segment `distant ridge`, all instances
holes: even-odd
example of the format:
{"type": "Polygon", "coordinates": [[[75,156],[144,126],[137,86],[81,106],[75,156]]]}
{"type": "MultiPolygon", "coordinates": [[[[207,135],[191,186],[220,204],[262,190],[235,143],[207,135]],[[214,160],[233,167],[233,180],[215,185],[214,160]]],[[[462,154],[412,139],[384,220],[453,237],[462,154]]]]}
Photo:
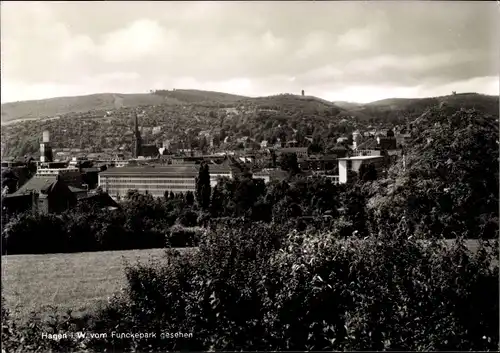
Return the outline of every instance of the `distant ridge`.
{"type": "Polygon", "coordinates": [[[220,103],[232,105],[247,104],[261,106],[286,107],[309,110],[320,109],[338,109],[338,117],[347,117],[352,116],[367,119],[374,114],[374,108],[378,111],[400,111],[411,110],[422,111],[426,108],[444,102],[452,106],[468,108],[477,108],[490,114],[498,116],[499,103],[498,96],[492,96],[473,93],[460,93],[447,96],[424,98],[389,98],[365,104],[350,102],[332,102],[313,96],[305,96],[289,94],[282,94],[260,97],[250,97],[220,92],[185,89],[177,89],[175,90],[161,90],[149,93],[135,94],[105,93],[71,97],[64,97],[16,102],[2,104],[1,118],[2,124],[10,123],[25,120],[49,118],[72,113],[81,113],[96,110],[103,111],[129,107],[135,107],[165,104],[172,105],[201,104],[205,103],[216,104],[220,103]]]}
{"type": "Polygon", "coordinates": [[[59,97],[40,100],[34,100],[6,103],[2,104],[2,109],[1,120],[3,123],[20,119],[34,119],[57,116],[72,113],[80,113],[95,110],[109,110],[118,109],[124,107],[135,107],[147,105],[172,104],[181,104],[198,103],[207,101],[212,102],[234,102],[248,97],[218,92],[195,90],[173,90],[169,91],[163,90],[160,94],[148,93],[131,94],[111,93],[104,93],[70,97],[59,97]]]}

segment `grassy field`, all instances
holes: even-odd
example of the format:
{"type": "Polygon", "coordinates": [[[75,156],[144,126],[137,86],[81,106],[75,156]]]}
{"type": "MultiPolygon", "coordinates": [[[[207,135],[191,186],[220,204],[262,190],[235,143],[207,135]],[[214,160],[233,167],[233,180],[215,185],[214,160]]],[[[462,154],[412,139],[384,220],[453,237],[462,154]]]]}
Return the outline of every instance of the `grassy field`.
{"type": "Polygon", "coordinates": [[[72,309],[76,313],[82,313],[87,312],[101,303],[106,301],[109,296],[118,291],[126,284],[124,270],[126,263],[146,262],[150,260],[161,259],[164,254],[164,249],[151,249],[149,250],[115,251],[63,254],[29,255],[18,255],[2,256],[2,291],[8,307],[16,318],[21,319],[27,318],[32,310],[41,310],[48,313],[48,306],[58,306],[58,312],[64,313],[68,309],[72,309]]]}
{"type": "MultiPolygon", "coordinates": [[[[33,310],[50,313],[49,306],[58,306],[58,312],[63,313],[68,309],[72,309],[75,314],[89,312],[99,304],[106,302],[108,297],[126,285],[124,270],[126,263],[146,262],[150,260],[161,259],[164,254],[164,249],[152,249],[150,250],[115,251],[67,254],[23,255],[11,255],[2,257],[2,291],[8,307],[17,319],[26,319],[33,310]]],[[[478,246],[478,242],[470,239],[467,243],[468,248],[475,252],[478,246]]]]}

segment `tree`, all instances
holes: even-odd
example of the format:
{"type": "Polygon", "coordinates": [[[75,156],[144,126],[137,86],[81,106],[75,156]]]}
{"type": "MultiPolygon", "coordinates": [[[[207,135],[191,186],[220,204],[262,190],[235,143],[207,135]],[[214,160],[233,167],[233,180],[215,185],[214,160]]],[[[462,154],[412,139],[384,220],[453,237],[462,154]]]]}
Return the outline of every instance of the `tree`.
{"type": "Polygon", "coordinates": [[[360,168],[359,171],[360,180],[364,182],[369,181],[373,181],[377,179],[377,171],[373,163],[365,164],[363,163],[360,168]]]}
{"type": "Polygon", "coordinates": [[[299,173],[300,170],[299,167],[297,159],[297,155],[294,153],[286,153],[281,156],[280,165],[283,170],[288,171],[291,175],[295,175],[299,173]]]}
{"type": "Polygon", "coordinates": [[[432,234],[436,237],[454,238],[458,234],[468,238],[487,237],[495,237],[495,232],[491,232],[491,226],[498,217],[498,196],[499,190],[498,173],[498,126],[494,118],[480,113],[474,110],[458,110],[445,106],[431,108],[420,117],[414,132],[416,138],[410,145],[406,154],[405,168],[399,163],[389,170],[389,187],[384,191],[380,189],[379,196],[372,197],[373,210],[385,224],[383,213],[390,214],[394,222],[400,222],[404,218],[408,230],[420,230],[422,234],[432,234]],[[426,215],[431,215],[430,219],[424,220],[426,215]]]}
{"type": "Polygon", "coordinates": [[[211,189],[210,182],[210,178],[209,167],[206,162],[202,162],[199,169],[199,174],[196,180],[196,199],[201,208],[205,210],[209,208],[210,204],[211,189]]]}
{"type": "Polygon", "coordinates": [[[208,142],[205,136],[202,136],[202,137],[199,142],[199,146],[200,150],[205,154],[209,146],[208,142]]]}
{"type": "Polygon", "coordinates": [[[192,191],[187,191],[186,196],[186,202],[188,206],[192,206],[194,203],[195,199],[194,195],[192,191]]]}

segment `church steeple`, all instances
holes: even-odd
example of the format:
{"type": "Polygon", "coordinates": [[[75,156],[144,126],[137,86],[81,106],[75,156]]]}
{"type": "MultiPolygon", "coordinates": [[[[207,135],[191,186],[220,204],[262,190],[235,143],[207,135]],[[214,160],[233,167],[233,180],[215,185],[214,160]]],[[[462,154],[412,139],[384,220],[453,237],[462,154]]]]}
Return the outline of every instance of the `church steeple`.
{"type": "Polygon", "coordinates": [[[135,117],[135,140],[134,157],[136,158],[142,155],[142,144],[141,137],[139,129],[138,120],[138,115],[136,112],[135,117]]]}

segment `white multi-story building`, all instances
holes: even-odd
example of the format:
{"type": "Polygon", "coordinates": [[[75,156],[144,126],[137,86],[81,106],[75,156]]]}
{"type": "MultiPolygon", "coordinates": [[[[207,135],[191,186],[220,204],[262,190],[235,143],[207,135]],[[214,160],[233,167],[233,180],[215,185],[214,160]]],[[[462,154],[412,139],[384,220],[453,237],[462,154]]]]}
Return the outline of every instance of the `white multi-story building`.
{"type": "Polygon", "coordinates": [[[379,155],[366,155],[364,156],[355,156],[343,158],[338,158],[339,168],[339,175],[338,182],[342,184],[343,183],[347,183],[348,179],[349,172],[352,171],[358,173],[362,164],[367,164],[372,163],[379,172],[384,164],[384,157],[379,155]]]}

